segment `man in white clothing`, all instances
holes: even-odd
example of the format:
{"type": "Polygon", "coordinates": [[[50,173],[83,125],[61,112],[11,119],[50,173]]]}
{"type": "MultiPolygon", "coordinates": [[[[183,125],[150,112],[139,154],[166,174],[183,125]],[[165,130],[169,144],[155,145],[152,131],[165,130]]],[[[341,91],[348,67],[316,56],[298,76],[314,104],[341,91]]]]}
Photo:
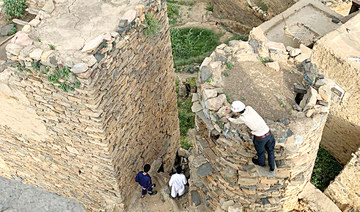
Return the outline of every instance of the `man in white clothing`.
{"type": "Polygon", "coordinates": [[[181,167],[179,165],[176,169],[176,173],[172,175],[169,182],[169,186],[171,187],[171,195],[174,199],[178,194],[179,197],[183,195],[185,192],[185,184],[187,184],[187,181],[185,175],[181,173],[182,171],[181,167]]]}
{"type": "Polygon", "coordinates": [[[225,114],[229,121],[235,124],[245,124],[251,130],[251,134],[254,135],[253,140],[254,146],[257,152],[258,159],[253,158],[252,160],[254,164],[261,166],[265,166],[265,149],[268,154],[268,162],[270,167],[270,171],[274,171],[275,166],[274,157],[274,153],[275,141],[274,137],[269,128],[261,116],[250,106],[246,106],[240,101],[234,101],[231,106],[231,110],[239,116],[237,119],[231,118],[229,114],[225,114]]]}

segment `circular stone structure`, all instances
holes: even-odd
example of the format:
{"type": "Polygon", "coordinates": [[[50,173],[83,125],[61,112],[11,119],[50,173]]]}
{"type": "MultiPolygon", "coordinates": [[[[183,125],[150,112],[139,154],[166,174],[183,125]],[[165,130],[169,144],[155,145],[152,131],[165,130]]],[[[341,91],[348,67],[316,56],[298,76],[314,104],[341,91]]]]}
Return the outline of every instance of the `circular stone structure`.
{"type": "MultiPolygon", "coordinates": [[[[297,71],[295,64],[280,62],[261,63],[265,60],[259,57],[249,43],[241,41],[231,41],[228,46],[224,44],[218,46],[212,54],[204,60],[200,68],[198,84],[198,93],[193,95],[193,110],[196,114],[196,130],[194,150],[195,154],[190,159],[191,166],[190,191],[192,201],[196,205],[204,204],[209,211],[231,211],[242,211],[286,211],[296,208],[297,197],[310,180],[323,130],[328,114],[331,96],[330,87],[331,81],[324,79],[307,83],[309,68],[316,72],[316,66],[309,61],[304,61],[302,65],[304,72],[297,71]],[[269,172],[269,166],[263,167],[256,166],[251,160],[256,154],[252,140],[245,125],[236,125],[229,122],[225,117],[225,107],[230,105],[230,99],[243,101],[246,105],[250,105],[263,117],[273,133],[276,140],[275,151],[276,170],[269,172]],[[298,105],[295,101],[294,83],[305,82],[303,91],[295,90],[299,92],[307,92],[298,105]],[[244,94],[253,92],[253,95],[244,97],[244,94]],[[290,71],[294,77],[278,77],[288,76],[290,71]],[[235,85],[228,85],[231,81],[235,85]]],[[[288,58],[287,52],[277,50],[267,48],[275,58],[288,58]]],[[[259,44],[263,51],[266,46],[281,46],[281,44],[259,44]]],[[[298,84],[296,88],[303,87],[298,84]]]]}

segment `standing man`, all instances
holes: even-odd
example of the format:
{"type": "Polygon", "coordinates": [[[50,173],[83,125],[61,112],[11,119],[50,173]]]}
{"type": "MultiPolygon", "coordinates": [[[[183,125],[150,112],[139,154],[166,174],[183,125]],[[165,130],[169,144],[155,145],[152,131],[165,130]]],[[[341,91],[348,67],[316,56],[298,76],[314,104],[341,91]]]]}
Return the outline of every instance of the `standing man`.
{"type": "MultiPolygon", "coordinates": [[[[227,119],[231,122],[235,124],[244,124],[250,129],[253,136],[253,140],[254,146],[257,152],[258,159],[252,158],[252,162],[257,165],[265,167],[265,149],[268,154],[268,162],[270,167],[270,171],[274,171],[275,168],[274,155],[275,140],[273,135],[269,129],[269,128],[261,116],[250,106],[246,106],[240,101],[234,101],[231,106],[231,111],[232,111],[240,117],[236,118],[237,119],[231,118],[229,114],[226,114],[227,119]]],[[[227,110],[230,110],[228,107],[227,110]]]]}
{"type": "Polygon", "coordinates": [[[176,169],[176,173],[172,175],[169,182],[169,186],[171,187],[171,195],[174,199],[178,194],[179,197],[183,195],[185,192],[185,184],[187,184],[187,181],[185,176],[182,172],[181,166],[178,166],[176,169]]]}
{"type": "Polygon", "coordinates": [[[149,164],[146,164],[144,167],[144,171],[141,171],[136,175],[135,180],[137,182],[142,186],[142,194],[141,198],[145,198],[143,197],[147,194],[145,193],[149,193],[149,195],[154,195],[158,192],[151,190],[157,185],[153,184],[152,185],[152,181],[150,176],[148,173],[151,167],[149,164]]]}

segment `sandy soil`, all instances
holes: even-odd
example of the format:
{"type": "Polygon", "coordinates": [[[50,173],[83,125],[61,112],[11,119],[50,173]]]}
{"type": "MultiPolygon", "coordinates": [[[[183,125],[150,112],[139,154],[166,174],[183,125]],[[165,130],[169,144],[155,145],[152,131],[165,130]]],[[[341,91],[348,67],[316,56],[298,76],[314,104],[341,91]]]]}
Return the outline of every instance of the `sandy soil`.
{"type": "Polygon", "coordinates": [[[302,78],[300,74],[298,74],[288,67],[282,67],[279,72],[273,71],[268,69],[260,62],[244,62],[235,64],[233,69],[228,70],[229,76],[224,78],[224,90],[226,94],[229,94],[232,100],[238,100],[242,101],[247,105],[252,106],[262,117],[274,120],[291,117],[290,116],[292,105],[295,104],[295,94],[293,91],[294,82],[300,84],[302,78]]]}

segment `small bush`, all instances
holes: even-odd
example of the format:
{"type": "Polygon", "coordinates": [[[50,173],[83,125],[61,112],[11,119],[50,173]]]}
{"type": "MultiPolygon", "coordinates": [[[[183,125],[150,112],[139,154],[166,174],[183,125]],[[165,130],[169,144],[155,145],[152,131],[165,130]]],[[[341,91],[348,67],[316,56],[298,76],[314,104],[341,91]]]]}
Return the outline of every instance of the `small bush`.
{"type": "Polygon", "coordinates": [[[340,172],[343,168],[341,164],[337,162],[335,158],[324,149],[320,147],[317,156],[311,179],[311,183],[316,187],[322,191],[324,191],[330,183],[330,181],[334,180],[335,178],[340,172]]]}
{"type": "Polygon", "coordinates": [[[231,70],[234,66],[234,63],[230,62],[226,62],[226,68],[231,70]]]}
{"type": "Polygon", "coordinates": [[[194,113],[192,113],[191,109],[192,103],[191,98],[181,99],[183,98],[178,98],[178,113],[180,129],[180,135],[182,136],[186,136],[189,129],[191,129],[195,127],[195,117],[194,113]]]}
{"type": "Polygon", "coordinates": [[[212,6],[214,5],[208,5],[206,8],[206,10],[213,12],[214,7],[212,6]]]}
{"type": "Polygon", "coordinates": [[[262,11],[267,12],[268,11],[268,7],[264,2],[260,1],[257,6],[260,7],[260,8],[262,11]]]}
{"type": "Polygon", "coordinates": [[[170,25],[175,25],[177,23],[177,19],[179,15],[179,6],[175,4],[171,3],[167,3],[167,11],[170,25]]]}
{"type": "Polygon", "coordinates": [[[193,147],[193,143],[192,142],[187,140],[185,137],[181,137],[180,142],[181,149],[182,148],[187,150],[191,147],[193,147]]]}
{"type": "Polygon", "coordinates": [[[53,44],[49,44],[49,48],[52,50],[55,50],[55,46],[53,44]]]}
{"type": "Polygon", "coordinates": [[[219,45],[219,35],[215,34],[213,31],[205,29],[197,28],[171,28],[170,31],[171,35],[172,51],[173,54],[175,67],[185,65],[196,63],[201,63],[205,57],[209,56],[214,49],[219,45]]]}
{"type": "Polygon", "coordinates": [[[270,58],[268,58],[260,57],[260,61],[263,63],[275,62],[270,58]]]}
{"type": "Polygon", "coordinates": [[[27,6],[26,0],[4,0],[4,4],[5,12],[8,16],[8,19],[19,18],[23,17],[23,14],[27,6]]]}
{"type": "Polygon", "coordinates": [[[249,37],[249,35],[247,34],[237,34],[239,35],[235,35],[226,40],[225,43],[227,44],[232,40],[237,40],[248,41],[249,37]]]}
{"type": "Polygon", "coordinates": [[[144,33],[146,37],[150,38],[157,34],[159,32],[160,24],[159,26],[159,21],[154,17],[153,13],[150,12],[146,14],[145,18],[145,22],[144,22],[147,27],[144,29],[144,33]]]}
{"type": "Polygon", "coordinates": [[[15,24],[14,25],[8,33],[8,36],[10,36],[16,33],[17,32],[17,28],[15,24]]]}

